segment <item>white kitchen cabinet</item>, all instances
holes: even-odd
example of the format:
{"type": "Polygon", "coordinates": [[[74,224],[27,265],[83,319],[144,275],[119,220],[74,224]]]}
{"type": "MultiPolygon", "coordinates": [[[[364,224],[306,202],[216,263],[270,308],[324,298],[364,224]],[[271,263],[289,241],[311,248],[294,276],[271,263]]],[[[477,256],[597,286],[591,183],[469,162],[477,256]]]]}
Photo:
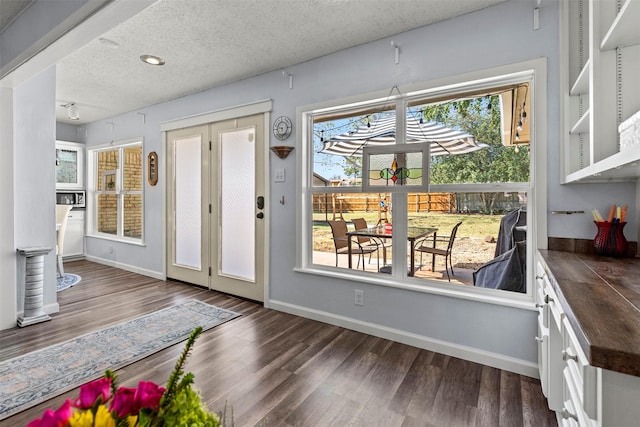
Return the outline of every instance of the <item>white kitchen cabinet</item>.
{"type": "Polygon", "coordinates": [[[79,258],[84,256],[84,245],[85,223],[85,210],[73,209],[69,213],[64,239],[63,250],[63,259],[79,258]]]}
{"type": "Polygon", "coordinates": [[[81,190],[85,188],[84,179],[84,168],[85,144],[65,141],[56,141],[56,190],[81,190]]]}
{"type": "Polygon", "coordinates": [[[606,180],[633,180],[640,176],[640,145],[621,151],[618,130],[619,125],[640,110],[640,81],[637,77],[640,73],[640,32],[637,27],[640,20],[640,1],[561,0],[561,45],[562,75],[563,147],[563,169],[565,182],[594,182],[606,180]]]}
{"type": "MultiPolygon", "coordinates": [[[[592,365],[589,361],[589,351],[593,357],[593,341],[601,342],[602,336],[619,336],[618,331],[611,330],[621,325],[603,324],[598,328],[598,339],[586,334],[582,328],[574,326],[585,320],[584,316],[594,319],[604,318],[598,310],[611,311],[613,303],[607,299],[623,298],[613,290],[610,297],[606,291],[596,296],[590,293],[595,289],[606,288],[607,284],[590,270],[590,259],[586,257],[576,257],[555,251],[541,251],[547,255],[537,254],[535,290],[536,301],[539,312],[538,334],[539,352],[539,368],[543,391],[548,401],[549,408],[556,412],[560,426],[600,427],[617,426],[640,426],[640,377],[592,365]],[[585,302],[587,306],[577,307],[570,304],[571,300],[585,302]],[[577,292],[588,298],[575,297],[577,292]]],[[[635,328],[638,319],[632,311],[632,319],[625,318],[623,324],[625,328],[635,328]]],[[[638,353],[632,338],[628,344],[629,355],[638,353]]],[[[619,347],[616,343],[609,341],[612,350],[619,347]]],[[[600,363],[612,363],[613,359],[606,359],[600,363]]],[[[599,259],[593,262],[603,262],[599,259]]]]}

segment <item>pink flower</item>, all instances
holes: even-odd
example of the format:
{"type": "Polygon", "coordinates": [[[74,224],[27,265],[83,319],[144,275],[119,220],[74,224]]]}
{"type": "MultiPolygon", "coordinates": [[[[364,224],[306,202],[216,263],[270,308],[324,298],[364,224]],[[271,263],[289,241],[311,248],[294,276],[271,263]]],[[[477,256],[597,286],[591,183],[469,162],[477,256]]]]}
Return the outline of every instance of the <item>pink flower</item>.
{"type": "Polygon", "coordinates": [[[161,399],[166,389],[152,382],[140,381],[134,397],[139,410],[143,408],[148,408],[153,410],[157,410],[161,399]]]}
{"type": "Polygon", "coordinates": [[[123,418],[130,415],[138,415],[139,410],[140,409],[136,407],[134,398],[136,390],[135,388],[120,387],[116,392],[110,406],[111,411],[115,411],[118,418],[123,418]]]}
{"type": "Polygon", "coordinates": [[[48,409],[44,412],[42,418],[31,421],[26,427],[62,427],[67,424],[68,419],[72,416],[73,412],[71,405],[71,402],[68,398],[60,407],[60,408],[55,411],[48,409]]]}
{"type": "Polygon", "coordinates": [[[158,411],[159,403],[166,389],[152,382],[141,381],[136,389],[124,387],[120,387],[116,392],[113,400],[111,404],[110,409],[116,413],[117,417],[122,418],[131,415],[138,415],[141,409],[146,408],[156,411],[158,411]]]}
{"type": "Polygon", "coordinates": [[[101,399],[99,403],[105,403],[111,396],[111,378],[100,378],[100,379],[93,381],[80,387],[79,397],[73,405],[81,409],[88,409],[90,408],[101,399]]]}

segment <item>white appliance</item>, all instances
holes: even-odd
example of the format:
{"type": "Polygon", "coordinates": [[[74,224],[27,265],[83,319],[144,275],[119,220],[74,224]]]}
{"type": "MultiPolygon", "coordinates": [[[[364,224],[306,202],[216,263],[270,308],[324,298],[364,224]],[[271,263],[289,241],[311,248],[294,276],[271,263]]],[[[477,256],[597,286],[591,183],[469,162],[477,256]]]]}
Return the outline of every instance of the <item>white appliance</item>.
{"type": "Polygon", "coordinates": [[[74,208],[85,208],[85,200],[86,194],[84,190],[79,190],[77,191],[56,191],[56,204],[65,205],[70,205],[74,208]]]}

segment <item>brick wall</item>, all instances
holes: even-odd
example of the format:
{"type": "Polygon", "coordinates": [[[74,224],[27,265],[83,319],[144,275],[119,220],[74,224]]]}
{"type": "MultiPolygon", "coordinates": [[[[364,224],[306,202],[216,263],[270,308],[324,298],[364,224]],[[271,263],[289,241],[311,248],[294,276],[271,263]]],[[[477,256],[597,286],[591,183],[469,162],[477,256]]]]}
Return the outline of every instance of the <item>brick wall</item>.
{"type": "MultiPolygon", "coordinates": [[[[119,156],[119,150],[105,151],[98,153],[97,165],[99,181],[97,187],[101,191],[115,191],[121,183],[121,189],[127,191],[142,191],[143,181],[143,166],[142,147],[129,147],[124,150],[123,159],[123,182],[118,184],[116,170],[118,166],[119,156]]],[[[124,207],[123,224],[123,236],[138,238],[142,237],[142,216],[143,210],[141,194],[128,194],[123,196],[124,207]]],[[[97,224],[99,232],[117,235],[117,218],[118,198],[117,194],[101,194],[98,198],[98,215],[97,224]]]]}

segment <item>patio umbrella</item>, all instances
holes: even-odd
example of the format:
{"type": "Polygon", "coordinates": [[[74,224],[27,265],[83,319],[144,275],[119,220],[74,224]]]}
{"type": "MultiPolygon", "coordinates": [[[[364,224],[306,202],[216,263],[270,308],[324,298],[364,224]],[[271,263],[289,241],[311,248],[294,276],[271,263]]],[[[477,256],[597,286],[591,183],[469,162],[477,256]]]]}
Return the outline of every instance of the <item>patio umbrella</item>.
{"type": "MultiPolygon", "coordinates": [[[[406,143],[417,143],[430,142],[430,155],[432,156],[464,154],[487,148],[487,144],[477,142],[472,135],[446,127],[435,122],[427,122],[421,123],[412,116],[408,116],[406,124],[406,143]]],[[[362,125],[357,130],[335,136],[323,142],[322,153],[335,154],[345,156],[362,156],[362,150],[365,146],[370,147],[389,145],[396,143],[395,117],[389,117],[372,122],[370,126],[362,125]]]]}

